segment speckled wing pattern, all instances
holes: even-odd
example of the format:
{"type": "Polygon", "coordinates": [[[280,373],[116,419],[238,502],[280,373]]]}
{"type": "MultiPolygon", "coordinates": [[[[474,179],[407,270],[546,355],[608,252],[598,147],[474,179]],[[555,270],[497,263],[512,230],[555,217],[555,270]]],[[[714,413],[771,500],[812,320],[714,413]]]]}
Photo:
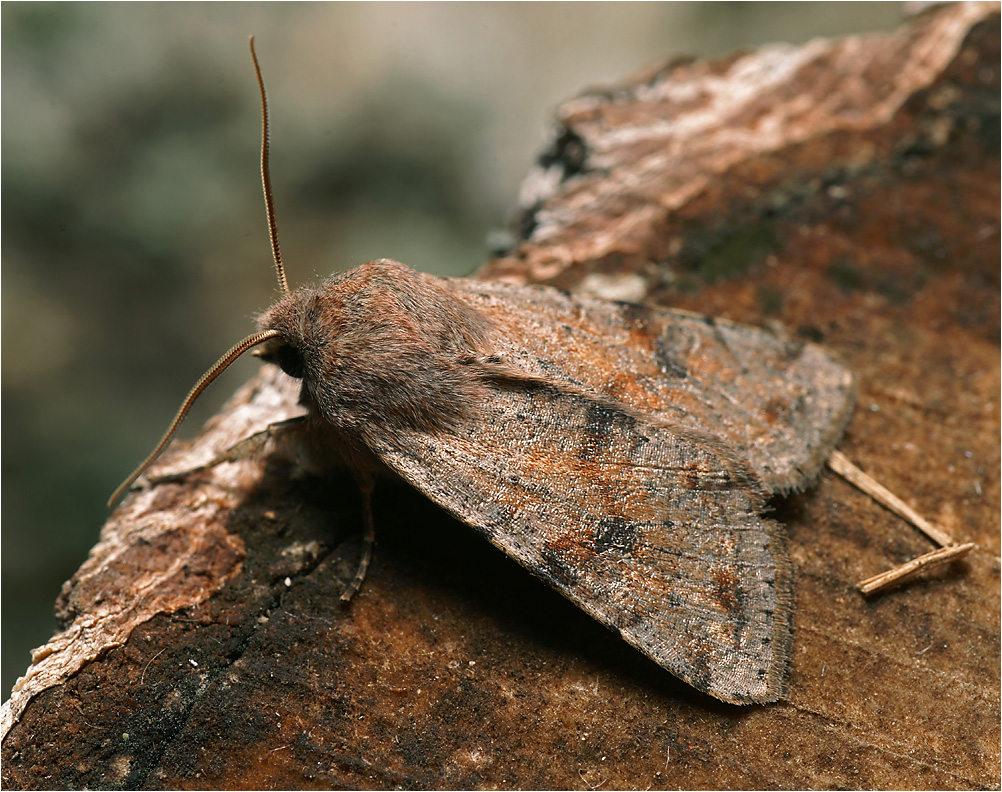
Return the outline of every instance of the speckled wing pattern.
{"type": "Polygon", "coordinates": [[[550,288],[528,287],[452,278],[450,289],[495,318],[502,327],[520,329],[506,351],[513,363],[542,376],[581,384],[635,409],[720,438],[745,457],[766,491],[782,493],[803,488],[813,480],[843,434],[855,404],[855,385],[851,372],[821,347],[729,321],[688,312],[573,296],[550,288]]]}
{"type": "Polygon", "coordinates": [[[699,690],[731,703],[769,702],[783,695],[792,637],[792,575],[780,526],[760,516],[765,493],[803,484],[816,471],[841,432],[851,405],[852,377],[816,347],[787,342],[765,332],[682,313],[577,298],[529,288],[457,281],[472,304],[490,302],[490,316],[508,315],[499,323],[507,332],[495,358],[535,378],[529,383],[499,376],[475,420],[449,432],[402,431],[373,445],[377,455],[401,476],[658,663],[699,690]]]}

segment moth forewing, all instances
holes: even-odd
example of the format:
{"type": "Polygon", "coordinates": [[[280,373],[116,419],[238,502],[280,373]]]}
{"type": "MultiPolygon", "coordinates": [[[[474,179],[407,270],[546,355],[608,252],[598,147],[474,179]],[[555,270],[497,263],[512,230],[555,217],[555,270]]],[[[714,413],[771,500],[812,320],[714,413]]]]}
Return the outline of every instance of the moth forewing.
{"type": "Polygon", "coordinates": [[[791,637],[792,578],[779,525],[759,516],[763,495],[749,476],[738,474],[725,446],[693,440],[686,431],[674,432],[655,419],[646,423],[633,415],[558,388],[533,387],[496,389],[481,407],[481,421],[451,433],[400,432],[386,438],[377,455],[405,480],[484,535],[505,552],[672,673],[700,690],[732,703],[772,702],[783,694],[791,637]]]}

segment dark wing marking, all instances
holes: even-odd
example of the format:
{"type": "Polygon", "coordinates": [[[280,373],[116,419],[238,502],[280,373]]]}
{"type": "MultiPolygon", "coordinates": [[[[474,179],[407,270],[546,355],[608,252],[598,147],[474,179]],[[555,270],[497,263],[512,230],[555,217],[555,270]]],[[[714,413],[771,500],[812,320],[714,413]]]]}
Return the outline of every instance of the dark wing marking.
{"type": "Polygon", "coordinates": [[[500,382],[491,387],[478,420],[454,432],[399,432],[371,443],[376,454],[415,488],[487,536],[493,543],[661,665],[696,688],[731,703],[769,702],[782,696],[791,640],[791,574],[778,525],[759,516],[762,498],[750,470],[730,448],[701,433],[638,418],[636,412],[555,387],[500,382]]]}
{"type": "Polygon", "coordinates": [[[552,380],[577,383],[633,408],[721,438],[746,458],[765,488],[773,493],[802,488],[814,478],[843,433],[854,406],[855,389],[851,373],[819,346],[782,338],[755,328],[685,312],[575,297],[553,290],[456,279],[449,281],[451,290],[490,315],[507,336],[498,352],[506,363],[552,380]]]}

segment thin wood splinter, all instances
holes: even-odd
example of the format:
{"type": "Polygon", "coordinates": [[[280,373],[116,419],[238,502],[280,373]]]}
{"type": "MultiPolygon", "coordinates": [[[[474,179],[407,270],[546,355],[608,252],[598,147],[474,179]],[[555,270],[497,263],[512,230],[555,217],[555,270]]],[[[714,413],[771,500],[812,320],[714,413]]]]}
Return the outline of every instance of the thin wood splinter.
{"type": "Polygon", "coordinates": [[[866,595],[872,594],[885,589],[914,575],[921,570],[932,566],[941,564],[961,557],[977,546],[970,542],[962,544],[939,548],[917,557],[893,569],[879,574],[858,583],[856,587],[862,593],[866,595]]]}
{"type": "Polygon", "coordinates": [[[838,450],[834,450],[827,461],[829,468],[886,508],[910,523],[941,547],[913,559],[897,567],[866,579],[856,584],[856,588],[865,595],[876,593],[916,575],[920,570],[961,557],[975,547],[975,543],[956,544],[951,536],[930,523],[889,490],[856,466],[838,450]]]}

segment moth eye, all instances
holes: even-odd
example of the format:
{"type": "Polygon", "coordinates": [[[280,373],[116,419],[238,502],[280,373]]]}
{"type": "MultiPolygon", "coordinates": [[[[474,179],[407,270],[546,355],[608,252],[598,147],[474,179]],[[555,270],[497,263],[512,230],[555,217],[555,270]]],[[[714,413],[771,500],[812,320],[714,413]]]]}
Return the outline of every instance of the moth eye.
{"type": "Polygon", "coordinates": [[[286,374],[294,378],[301,379],[305,376],[305,366],[303,358],[298,350],[290,346],[281,346],[278,351],[278,364],[286,374]]]}
{"type": "Polygon", "coordinates": [[[305,363],[298,349],[287,344],[282,344],[260,352],[258,356],[264,360],[277,365],[288,375],[294,378],[301,379],[305,376],[305,363]]]}

